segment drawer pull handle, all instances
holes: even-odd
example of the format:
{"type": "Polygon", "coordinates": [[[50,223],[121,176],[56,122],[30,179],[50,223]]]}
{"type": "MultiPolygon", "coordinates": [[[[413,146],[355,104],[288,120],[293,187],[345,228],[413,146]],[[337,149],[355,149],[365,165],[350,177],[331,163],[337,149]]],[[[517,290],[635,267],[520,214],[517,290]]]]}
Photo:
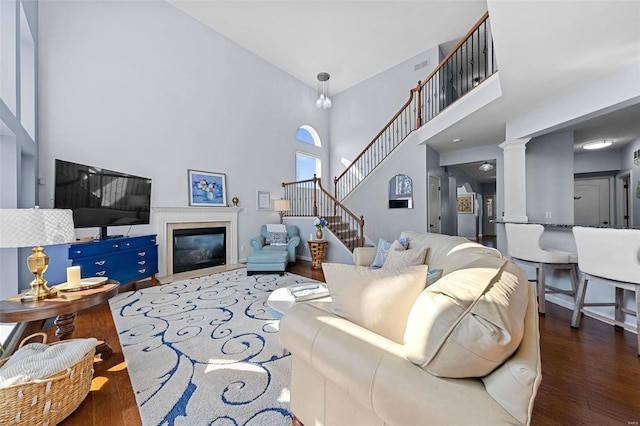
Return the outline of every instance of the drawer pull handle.
{"type": "Polygon", "coordinates": [[[100,272],[96,272],[97,277],[98,276],[102,276],[106,274],[106,271],[98,271],[100,272]]]}
{"type": "Polygon", "coordinates": [[[137,271],[140,273],[141,274],[145,273],[146,269],[141,269],[137,271]]]}
{"type": "Polygon", "coordinates": [[[96,260],[95,265],[102,266],[107,262],[103,260],[104,261],[97,261],[96,260]]]}
{"type": "Polygon", "coordinates": [[[113,248],[119,248],[119,244],[115,244],[114,243],[113,248]]]}
{"type": "Polygon", "coordinates": [[[76,254],[80,254],[83,252],[80,250],[76,250],[76,254]]]}
{"type": "Polygon", "coordinates": [[[143,265],[147,262],[144,260],[140,261],[138,263],[139,265],[143,265]]]}
{"type": "Polygon", "coordinates": [[[146,254],[146,252],[139,252],[138,255],[141,256],[145,256],[146,254]]]}
{"type": "Polygon", "coordinates": [[[129,247],[130,245],[130,243],[126,243],[126,246],[129,247]]]}

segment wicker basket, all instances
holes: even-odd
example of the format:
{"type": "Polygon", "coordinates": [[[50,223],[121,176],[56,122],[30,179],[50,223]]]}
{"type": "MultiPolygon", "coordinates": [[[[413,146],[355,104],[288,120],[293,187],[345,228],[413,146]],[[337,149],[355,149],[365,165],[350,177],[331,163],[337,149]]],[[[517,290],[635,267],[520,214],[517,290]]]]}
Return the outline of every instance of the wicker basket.
{"type": "MultiPolygon", "coordinates": [[[[93,376],[93,365],[95,348],[92,348],[82,359],[69,368],[46,378],[27,383],[17,384],[0,390],[0,425],[41,426],[51,426],[56,425],[72,413],[86,397],[90,389],[93,376]]],[[[42,341],[46,344],[46,333],[37,333],[26,338],[21,342],[20,347],[35,336],[42,336],[42,341]]],[[[9,358],[0,361],[0,366],[4,365],[9,358]]]]}

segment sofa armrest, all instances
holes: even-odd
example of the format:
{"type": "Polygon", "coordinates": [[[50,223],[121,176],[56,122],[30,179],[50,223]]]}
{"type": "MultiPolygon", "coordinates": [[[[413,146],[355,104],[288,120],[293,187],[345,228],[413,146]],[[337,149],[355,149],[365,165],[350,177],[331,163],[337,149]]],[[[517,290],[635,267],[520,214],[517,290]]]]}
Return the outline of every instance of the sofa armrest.
{"type": "Polygon", "coordinates": [[[293,236],[295,237],[290,237],[288,242],[287,244],[288,250],[294,249],[299,245],[301,240],[299,236],[293,236]]]}
{"type": "Polygon", "coordinates": [[[255,251],[259,251],[265,246],[266,242],[266,241],[265,237],[261,235],[250,240],[251,245],[255,251]]]}
{"type": "MultiPolygon", "coordinates": [[[[449,379],[436,377],[405,359],[403,346],[331,313],[306,303],[296,303],[282,318],[278,335],[283,344],[299,362],[294,362],[292,376],[309,377],[305,368],[310,368],[322,376],[327,385],[334,383],[347,398],[339,403],[342,407],[331,407],[337,410],[352,410],[355,402],[370,411],[390,425],[439,424],[474,425],[518,424],[487,392],[479,379],[449,379]],[[468,409],[460,410],[461,400],[468,409]]],[[[332,424],[324,419],[312,417],[318,412],[326,412],[326,408],[298,413],[294,410],[304,411],[318,389],[311,387],[307,380],[292,381],[291,394],[291,406],[297,416],[310,424],[332,424]]]]}
{"type": "Polygon", "coordinates": [[[372,264],[376,256],[376,247],[356,247],[353,252],[353,261],[354,265],[361,266],[368,266],[372,264]]]}
{"type": "Polygon", "coordinates": [[[346,390],[349,394],[365,407],[372,409],[370,397],[371,387],[380,361],[389,346],[400,345],[375,333],[365,329],[345,319],[309,304],[297,302],[281,319],[278,335],[282,343],[290,352],[318,370],[327,378],[346,390]]]}

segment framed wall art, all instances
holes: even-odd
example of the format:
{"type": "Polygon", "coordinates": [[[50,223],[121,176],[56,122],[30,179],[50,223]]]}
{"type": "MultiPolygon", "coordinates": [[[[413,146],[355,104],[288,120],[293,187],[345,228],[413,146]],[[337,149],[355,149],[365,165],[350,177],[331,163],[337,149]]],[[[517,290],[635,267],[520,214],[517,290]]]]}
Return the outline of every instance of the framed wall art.
{"type": "Polygon", "coordinates": [[[188,170],[189,194],[189,206],[227,206],[226,193],[226,178],[225,174],[208,172],[202,171],[188,170]]]}
{"type": "Polygon", "coordinates": [[[257,209],[260,210],[271,210],[270,193],[271,192],[265,191],[257,191],[257,209]]]}
{"type": "Polygon", "coordinates": [[[463,195],[457,195],[457,213],[468,214],[474,214],[474,194],[467,194],[463,195]]]}

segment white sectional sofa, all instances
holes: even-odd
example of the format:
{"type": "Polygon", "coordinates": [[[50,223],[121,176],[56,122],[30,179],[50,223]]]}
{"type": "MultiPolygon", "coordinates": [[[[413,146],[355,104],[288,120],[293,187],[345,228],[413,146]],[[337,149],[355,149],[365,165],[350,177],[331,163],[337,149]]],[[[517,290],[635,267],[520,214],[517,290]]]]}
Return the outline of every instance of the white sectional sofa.
{"type": "MultiPolygon", "coordinates": [[[[298,303],[285,314],[280,323],[280,339],[292,355],[291,380],[291,410],[298,421],[307,426],[355,425],[528,425],[541,376],[537,305],[534,285],[528,282],[522,270],[498,252],[460,237],[404,232],[400,237],[409,239],[409,250],[427,247],[424,263],[431,269],[442,269],[443,277],[425,289],[410,287],[403,293],[402,286],[419,276],[426,278],[426,267],[417,266],[403,270],[370,271],[366,266],[326,265],[325,276],[333,299],[331,303],[298,303]],[[371,276],[371,285],[362,284],[362,278],[371,276]],[[361,298],[354,298],[353,291],[361,291],[361,298]]],[[[354,252],[355,265],[369,265],[375,256],[376,248],[360,248],[354,252]]]]}

